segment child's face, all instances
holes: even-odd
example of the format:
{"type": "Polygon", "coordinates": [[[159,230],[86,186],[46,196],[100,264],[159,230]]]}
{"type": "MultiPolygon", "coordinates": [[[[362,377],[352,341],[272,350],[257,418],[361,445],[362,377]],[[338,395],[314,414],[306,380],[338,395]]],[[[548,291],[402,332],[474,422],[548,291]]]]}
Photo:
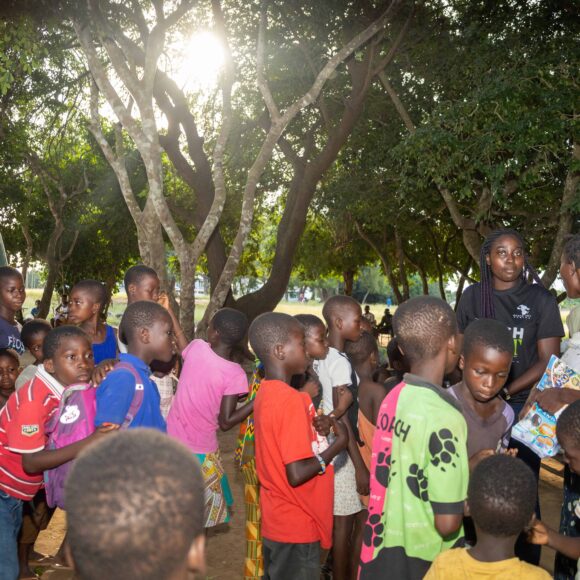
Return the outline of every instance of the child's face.
{"type": "Polygon", "coordinates": [[[172,322],[168,315],[167,318],[157,319],[148,330],[148,336],[150,351],[154,359],[163,362],[170,362],[175,354],[175,342],[172,322]]]}
{"type": "Polygon", "coordinates": [[[26,297],[25,287],[21,276],[13,276],[6,278],[0,279],[0,303],[13,312],[17,312],[21,309],[26,297]]]}
{"type": "Polygon", "coordinates": [[[152,301],[156,302],[159,300],[160,288],[160,281],[157,276],[147,275],[140,280],[138,284],[130,284],[128,288],[130,302],[143,301],[152,301]]]}
{"type": "Polygon", "coordinates": [[[286,371],[290,374],[301,374],[305,372],[310,362],[306,351],[305,342],[305,335],[302,327],[297,326],[296,329],[291,331],[290,333],[288,342],[283,345],[283,352],[286,371]]]}
{"type": "Polygon", "coordinates": [[[33,334],[28,345],[28,349],[34,358],[36,363],[42,363],[44,358],[43,353],[43,343],[48,331],[44,331],[33,334]]]}
{"type": "Polygon", "coordinates": [[[354,306],[345,308],[340,319],[342,324],[341,329],[341,336],[346,340],[357,341],[361,335],[361,325],[362,311],[360,306],[354,306]]]}
{"type": "Polygon", "coordinates": [[[494,277],[505,283],[512,283],[517,281],[521,274],[524,266],[524,250],[519,240],[513,236],[505,235],[497,239],[491,246],[489,255],[486,259],[494,277]]]}
{"type": "Polygon", "coordinates": [[[318,325],[309,328],[305,335],[305,344],[306,352],[310,359],[317,360],[325,359],[328,353],[329,345],[326,334],[326,328],[322,325],[318,325]]]}
{"type": "Polygon", "coordinates": [[[44,360],[44,365],[47,371],[51,374],[64,386],[68,386],[72,384],[89,382],[94,366],[94,361],[92,347],[87,338],[80,336],[71,336],[63,339],[53,358],[44,360]]]}
{"type": "Polygon", "coordinates": [[[80,324],[89,320],[98,312],[100,305],[95,302],[91,294],[84,290],[73,290],[70,299],[68,315],[68,321],[73,324],[80,324]]]}
{"type": "Polygon", "coordinates": [[[14,389],[14,386],[19,373],[19,365],[15,359],[15,358],[9,355],[4,354],[0,356],[0,391],[8,392],[14,389]]]}
{"type": "Polygon", "coordinates": [[[500,351],[494,348],[476,344],[466,358],[462,354],[458,365],[463,372],[463,379],[470,393],[476,401],[485,403],[496,397],[507,381],[512,361],[512,357],[509,353],[500,351]]]}
{"type": "Polygon", "coordinates": [[[563,254],[562,256],[560,267],[560,276],[564,284],[566,292],[569,298],[574,298],[572,299],[580,298],[580,272],[576,269],[576,265],[572,262],[570,263],[563,254]]]}
{"type": "Polygon", "coordinates": [[[575,445],[573,441],[569,441],[567,437],[559,437],[558,441],[564,452],[564,460],[568,465],[571,471],[576,474],[580,475],[580,446],[575,445]]]}

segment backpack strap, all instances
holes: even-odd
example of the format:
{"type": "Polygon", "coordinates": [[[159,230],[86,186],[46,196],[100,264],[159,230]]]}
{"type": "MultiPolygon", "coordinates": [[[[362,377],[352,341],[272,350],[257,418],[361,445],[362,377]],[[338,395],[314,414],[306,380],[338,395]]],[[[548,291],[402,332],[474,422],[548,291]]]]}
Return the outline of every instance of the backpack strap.
{"type": "Polygon", "coordinates": [[[144,394],[144,386],[141,377],[135,368],[129,363],[120,361],[115,364],[113,370],[125,370],[131,373],[135,380],[135,392],[126,416],[120,428],[122,430],[128,429],[130,425],[139,411],[143,402],[144,394]]]}

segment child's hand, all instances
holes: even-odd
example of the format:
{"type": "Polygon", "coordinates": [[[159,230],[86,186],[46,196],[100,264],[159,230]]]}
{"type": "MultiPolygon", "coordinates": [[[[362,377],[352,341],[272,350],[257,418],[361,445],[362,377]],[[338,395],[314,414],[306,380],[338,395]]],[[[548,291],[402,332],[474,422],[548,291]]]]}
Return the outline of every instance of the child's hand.
{"type": "Polygon", "coordinates": [[[568,394],[566,389],[549,388],[538,392],[535,400],[542,409],[550,414],[554,415],[569,402],[564,397],[568,394]]]}
{"type": "Polygon", "coordinates": [[[348,444],[348,431],[346,426],[341,421],[336,419],[334,416],[330,415],[329,418],[331,422],[331,429],[336,437],[335,442],[339,447],[340,449],[344,449],[348,444]]]}
{"type": "Polygon", "coordinates": [[[105,379],[109,372],[111,372],[118,361],[114,359],[108,359],[103,361],[102,361],[94,368],[90,382],[95,388],[105,379]]]}
{"type": "Polygon", "coordinates": [[[320,391],[320,386],[319,382],[315,380],[309,379],[300,390],[301,391],[307,393],[313,399],[319,395],[320,391]]]}
{"type": "Polygon", "coordinates": [[[358,494],[364,496],[368,496],[370,492],[370,475],[369,471],[366,467],[363,469],[357,469],[355,472],[355,476],[357,491],[358,494]]]}
{"type": "Polygon", "coordinates": [[[328,436],[330,432],[332,426],[332,422],[331,417],[324,415],[317,415],[313,420],[313,425],[317,432],[318,433],[323,436],[328,436]]]}
{"type": "Polygon", "coordinates": [[[166,310],[170,310],[169,298],[166,292],[161,292],[157,301],[157,303],[164,307],[166,310]]]}
{"type": "Polygon", "coordinates": [[[534,516],[531,527],[528,532],[527,537],[527,542],[538,545],[548,545],[549,539],[549,531],[548,527],[534,516]]]}
{"type": "Polygon", "coordinates": [[[509,449],[504,449],[499,452],[502,454],[507,455],[513,457],[517,457],[518,453],[518,449],[516,448],[507,448],[509,449]]]}
{"type": "Polygon", "coordinates": [[[492,456],[496,454],[495,450],[491,449],[483,449],[473,455],[469,459],[469,468],[470,472],[484,459],[488,457],[492,456]]]}

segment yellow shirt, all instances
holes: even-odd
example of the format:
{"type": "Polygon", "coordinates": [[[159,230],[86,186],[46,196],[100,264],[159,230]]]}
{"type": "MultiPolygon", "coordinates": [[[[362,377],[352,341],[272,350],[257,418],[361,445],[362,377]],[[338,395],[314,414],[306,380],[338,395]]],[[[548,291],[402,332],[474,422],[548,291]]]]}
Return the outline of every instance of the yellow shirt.
{"type": "Polygon", "coordinates": [[[464,580],[486,578],[497,580],[548,580],[552,577],[543,569],[524,562],[515,557],[510,559],[497,562],[481,562],[470,556],[467,549],[452,549],[442,553],[435,559],[424,580],[464,580]]]}

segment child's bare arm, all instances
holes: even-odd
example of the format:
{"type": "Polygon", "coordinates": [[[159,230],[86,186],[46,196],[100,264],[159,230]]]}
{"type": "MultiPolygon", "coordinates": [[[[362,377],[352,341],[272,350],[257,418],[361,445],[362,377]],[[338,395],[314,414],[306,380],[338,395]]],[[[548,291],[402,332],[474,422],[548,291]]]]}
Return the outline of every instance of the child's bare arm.
{"type": "Polygon", "coordinates": [[[22,462],[24,470],[30,474],[40,473],[46,470],[54,468],[76,458],[79,453],[87,446],[104,436],[104,431],[98,430],[82,440],[61,448],[50,450],[46,449],[33,453],[22,453],[22,462]]]}
{"type": "Polygon", "coordinates": [[[183,351],[188,345],[188,341],[182,329],[180,324],[171,307],[169,302],[169,298],[165,292],[160,294],[160,296],[157,302],[161,305],[167,310],[172,320],[173,329],[175,338],[175,342],[180,355],[183,351]]]}
{"type": "Polygon", "coordinates": [[[349,390],[347,385],[340,385],[332,389],[333,403],[333,416],[337,418],[341,418],[347,411],[353,401],[353,395],[349,390]]]}
{"type": "Polygon", "coordinates": [[[576,560],[580,558],[580,538],[576,537],[571,537],[565,536],[553,530],[539,520],[535,519],[528,536],[528,541],[533,544],[546,545],[552,548],[567,557],[576,560]]]}
{"type": "Polygon", "coordinates": [[[254,400],[253,400],[238,408],[237,409],[238,395],[227,395],[222,398],[218,420],[219,426],[222,431],[227,431],[247,418],[254,411],[254,400]]]}
{"type": "Polygon", "coordinates": [[[361,456],[359,446],[347,416],[343,420],[347,428],[349,436],[348,448],[348,453],[353,463],[355,470],[355,477],[358,494],[365,496],[369,494],[370,482],[370,474],[368,469],[361,456]]]}
{"type": "Polygon", "coordinates": [[[449,536],[458,531],[462,525],[463,517],[463,513],[459,514],[434,514],[434,521],[435,527],[440,536],[444,538],[449,536]]]}
{"type": "MultiPolygon", "coordinates": [[[[286,474],[289,483],[293,488],[301,485],[316,476],[321,472],[321,464],[315,456],[310,458],[301,460],[290,463],[285,466],[286,474]]],[[[337,437],[330,446],[320,454],[326,465],[329,465],[333,458],[348,445],[348,433],[346,427],[341,421],[331,418],[332,426],[337,437]]]]}

